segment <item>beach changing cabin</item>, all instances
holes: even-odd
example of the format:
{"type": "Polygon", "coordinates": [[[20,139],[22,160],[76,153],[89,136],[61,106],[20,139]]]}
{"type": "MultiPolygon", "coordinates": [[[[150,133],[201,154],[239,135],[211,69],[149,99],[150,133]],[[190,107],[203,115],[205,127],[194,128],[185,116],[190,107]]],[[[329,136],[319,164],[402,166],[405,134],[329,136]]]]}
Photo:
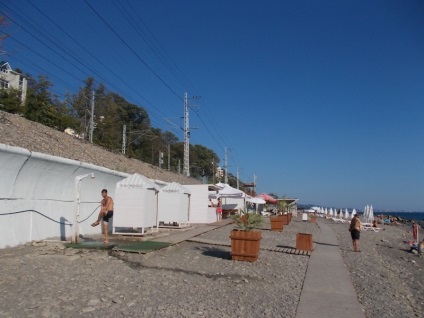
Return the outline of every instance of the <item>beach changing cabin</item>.
{"type": "Polygon", "coordinates": [[[143,235],[148,228],[153,232],[158,230],[158,195],[160,188],[151,180],[139,174],[134,174],[124,179],[116,184],[114,203],[113,230],[113,234],[120,234],[143,235]]]}
{"type": "Polygon", "coordinates": [[[214,190],[217,188],[213,185],[203,184],[198,184],[194,185],[183,185],[191,191],[190,204],[190,210],[189,223],[191,224],[202,223],[200,224],[208,223],[212,223],[217,221],[216,211],[216,207],[209,207],[209,190],[214,190]]]}
{"type": "Polygon", "coordinates": [[[161,188],[159,193],[158,208],[158,214],[159,226],[164,226],[183,227],[187,226],[189,222],[190,208],[190,203],[191,191],[187,188],[178,183],[172,182],[161,188]]]}

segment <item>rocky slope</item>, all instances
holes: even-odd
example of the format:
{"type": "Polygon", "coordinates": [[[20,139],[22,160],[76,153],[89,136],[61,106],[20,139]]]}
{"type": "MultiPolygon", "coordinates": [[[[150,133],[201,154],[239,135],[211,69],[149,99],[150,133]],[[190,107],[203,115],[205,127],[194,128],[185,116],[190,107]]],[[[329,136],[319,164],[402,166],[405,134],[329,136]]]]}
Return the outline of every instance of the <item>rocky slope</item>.
{"type": "Polygon", "coordinates": [[[181,184],[197,184],[201,182],[196,179],[186,177],[137,160],[129,158],[121,154],[111,152],[101,147],[85,142],[66,134],[35,122],[30,121],[23,118],[21,116],[0,111],[0,143],[13,146],[20,147],[33,151],[81,161],[123,172],[130,173],[138,173],[152,179],[156,179],[168,182],[177,182],[181,184]]]}

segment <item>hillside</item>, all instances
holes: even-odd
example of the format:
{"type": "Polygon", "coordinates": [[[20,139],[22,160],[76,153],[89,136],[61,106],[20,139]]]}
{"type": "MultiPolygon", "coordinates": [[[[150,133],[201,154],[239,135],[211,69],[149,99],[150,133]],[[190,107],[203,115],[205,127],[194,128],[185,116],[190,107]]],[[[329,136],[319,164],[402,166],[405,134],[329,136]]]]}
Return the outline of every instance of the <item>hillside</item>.
{"type": "Polygon", "coordinates": [[[105,149],[80,140],[64,133],[32,121],[27,120],[17,115],[0,111],[0,143],[13,146],[20,147],[33,151],[76,160],[82,161],[114,170],[129,173],[138,173],[152,179],[156,179],[168,182],[177,182],[181,184],[197,184],[201,182],[196,179],[186,177],[134,159],[129,158],[121,154],[111,152],[105,149]]]}

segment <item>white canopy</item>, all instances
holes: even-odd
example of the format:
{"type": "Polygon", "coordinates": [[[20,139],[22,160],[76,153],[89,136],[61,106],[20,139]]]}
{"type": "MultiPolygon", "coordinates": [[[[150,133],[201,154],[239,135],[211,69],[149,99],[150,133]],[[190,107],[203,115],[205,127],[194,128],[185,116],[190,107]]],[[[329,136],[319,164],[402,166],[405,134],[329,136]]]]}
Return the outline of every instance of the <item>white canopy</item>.
{"type": "Polygon", "coordinates": [[[246,203],[247,202],[258,204],[265,204],[266,202],[266,201],[260,198],[256,197],[252,197],[248,196],[246,199],[246,203]]]}
{"type": "Polygon", "coordinates": [[[217,186],[222,187],[222,189],[218,190],[218,195],[219,197],[223,197],[244,198],[246,195],[243,191],[236,189],[228,185],[229,184],[218,183],[217,186]]]}

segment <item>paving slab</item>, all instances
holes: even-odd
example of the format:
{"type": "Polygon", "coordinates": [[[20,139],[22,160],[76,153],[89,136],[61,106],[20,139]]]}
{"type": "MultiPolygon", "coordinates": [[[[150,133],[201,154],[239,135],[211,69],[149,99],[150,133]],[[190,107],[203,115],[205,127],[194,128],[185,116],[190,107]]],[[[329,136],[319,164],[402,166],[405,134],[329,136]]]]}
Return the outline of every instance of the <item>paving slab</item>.
{"type": "Polygon", "coordinates": [[[359,302],[351,280],[349,272],[343,260],[336,235],[329,225],[327,220],[317,220],[321,232],[315,240],[316,246],[311,255],[309,261],[305,279],[296,315],[297,318],[324,318],[337,317],[364,318],[365,314],[363,309],[359,302]]]}

